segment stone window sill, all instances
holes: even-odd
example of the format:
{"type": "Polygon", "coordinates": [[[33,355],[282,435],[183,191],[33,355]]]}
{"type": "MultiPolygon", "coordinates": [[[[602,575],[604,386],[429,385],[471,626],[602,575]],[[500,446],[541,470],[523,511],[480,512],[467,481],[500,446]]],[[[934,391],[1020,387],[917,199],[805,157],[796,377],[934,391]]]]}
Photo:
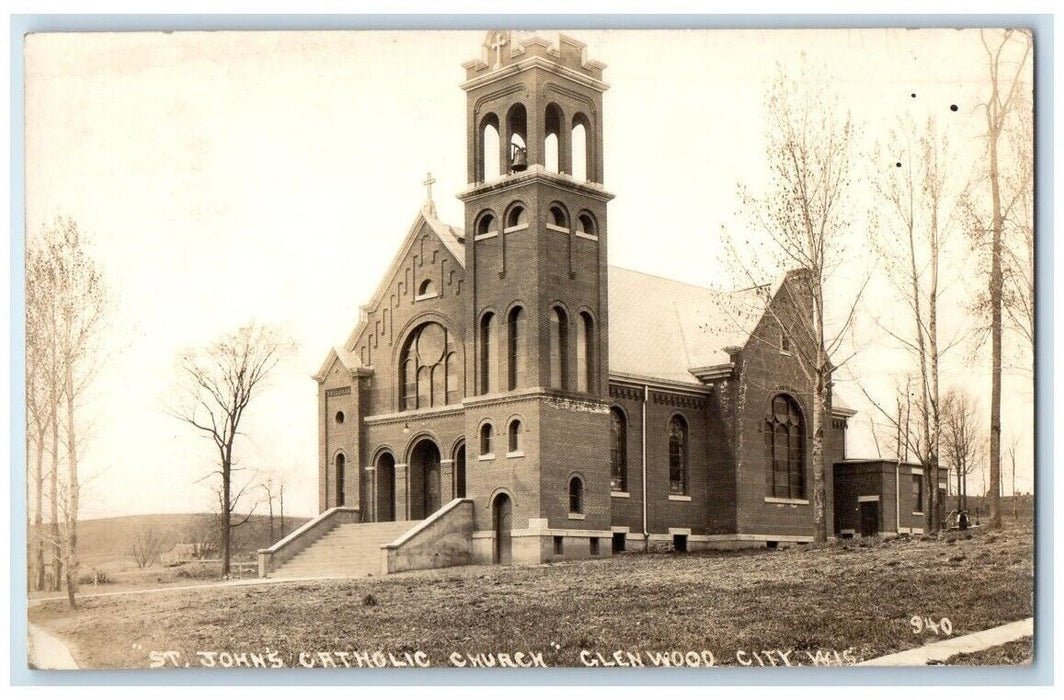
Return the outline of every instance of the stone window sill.
{"type": "Polygon", "coordinates": [[[924,516],[924,512],[922,511],[914,511],[913,510],[912,515],[917,516],[924,516]]]}
{"type": "Polygon", "coordinates": [[[474,238],[475,241],[479,241],[488,239],[493,238],[499,236],[498,231],[491,231],[486,233],[476,235],[474,238]]]}
{"type": "Polygon", "coordinates": [[[436,292],[431,292],[424,294],[420,295],[416,295],[414,301],[421,301],[438,298],[439,294],[436,292]]]}
{"type": "Polygon", "coordinates": [[[598,241],[599,239],[597,235],[585,233],[581,231],[576,231],[575,234],[577,237],[592,241],[598,241]]]}
{"type": "Polygon", "coordinates": [[[770,497],[765,497],[763,502],[769,503],[799,505],[807,505],[810,503],[808,499],[786,498],[770,497]]]}
{"type": "Polygon", "coordinates": [[[545,225],[547,229],[550,230],[566,234],[569,234],[569,229],[549,223],[545,225]]]}
{"type": "Polygon", "coordinates": [[[509,452],[506,455],[507,458],[517,458],[524,457],[525,453],[520,450],[509,452]]]}
{"type": "Polygon", "coordinates": [[[529,225],[527,223],[521,224],[515,226],[507,227],[503,229],[504,233],[513,233],[519,231],[528,229],[529,225]]]}
{"type": "Polygon", "coordinates": [[[671,501],[676,501],[689,502],[693,499],[691,496],[670,494],[667,498],[671,501]]]}
{"type": "Polygon", "coordinates": [[[568,513],[568,520],[585,520],[585,514],[579,513],[568,513]]]}
{"type": "Polygon", "coordinates": [[[611,491],[611,497],[618,498],[630,498],[630,492],[615,491],[611,491]]]}
{"type": "Polygon", "coordinates": [[[494,460],[496,456],[493,453],[478,455],[478,461],[487,461],[494,460]]]}

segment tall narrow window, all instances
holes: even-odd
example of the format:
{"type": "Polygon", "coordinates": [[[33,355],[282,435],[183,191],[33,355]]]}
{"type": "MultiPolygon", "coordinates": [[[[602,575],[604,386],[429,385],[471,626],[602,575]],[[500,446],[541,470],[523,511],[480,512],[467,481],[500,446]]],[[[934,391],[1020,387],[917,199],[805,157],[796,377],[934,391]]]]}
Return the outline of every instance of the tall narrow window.
{"type": "Polygon", "coordinates": [[[431,406],[443,406],[446,402],[446,370],[445,363],[438,363],[431,369],[431,406]]]}
{"type": "Polygon", "coordinates": [[[577,328],[577,342],[576,351],[577,373],[577,391],[586,392],[594,390],[592,353],[593,341],[593,322],[589,314],[581,311],[577,328]]]}
{"type": "Polygon", "coordinates": [[[489,423],[485,423],[480,430],[480,456],[492,455],[493,431],[493,426],[489,423]]]}
{"type": "Polygon", "coordinates": [[[489,181],[497,179],[500,175],[500,164],[501,160],[500,149],[500,141],[497,116],[490,114],[482,121],[482,147],[481,158],[478,168],[481,181],[489,181]]]}
{"type": "Polygon", "coordinates": [[[551,172],[562,172],[561,161],[561,144],[562,116],[560,108],[555,104],[549,104],[545,111],[544,130],[545,134],[544,143],[544,167],[551,172]]]}
{"type": "Polygon", "coordinates": [[[403,395],[402,408],[405,410],[414,410],[417,406],[417,385],[416,366],[414,358],[408,356],[402,365],[403,371],[403,377],[402,381],[403,389],[403,395]]]}
{"type": "Polygon", "coordinates": [[[521,451],[521,437],[522,425],[520,420],[515,419],[510,422],[508,429],[508,453],[515,453],[521,451]]]}
{"type": "Polygon", "coordinates": [[[587,155],[587,129],[583,121],[575,121],[571,133],[571,143],[572,153],[571,157],[572,169],[572,175],[574,179],[585,181],[589,180],[589,165],[587,155]]]}
{"type": "Polygon", "coordinates": [[[627,482],[627,429],[625,416],[619,408],[613,407],[611,413],[611,491],[626,492],[628,487],[627,482]]]}
{"type": "Polygon", "coordinates": [[[528,165],[527,158],[527,115],[524,105],[519,103],[512,106],[508,114],[507,122],[509,157],[509,171],[520,172],[526,170],[528,165]]]}
{"type": "Polygon", "coordinates": [[[480,373],[481,391],[482,395],[498,391],[497,376],[498,353],[496,343],[496,324],[494,314],[489,312],[482,317],[480,330],[481,334],[480,373]]]}
{"type": "Polygon", "coordinates": [[[922,475],[914,474],[912,478],[913,510],[914,513],[920,513],[924,512],[923,485],[922,475]]]}
{"type": "Polygon", "coordinates": [[[669,462],[670,494],[679,495],[687,495],[688,487],[687,425],[683,418],[677,415],[670,420],[668,440],[669,462]]]}
{"type": "Polygon", "coordinates": [[[346,477],[345,473],[346,459],[344,453],[338,453],[335,458],[336,476],[336,505],[341,506],[345,505],[346,495],[346,477]]]}
{"type": "Polygon", "coordinates": [[[773,398],[771,406],[771,414],[765,423],[765,442],[768,453],[767,458],[772,477],[768,480],[771,495],[775,497],[800,499],[805,497],[804,452],[804,425],[801,413],[796,403],[788,396],[781,394],[773,398]]]}
{"type": "Polygon", "coordinates": [[[418,370],[417,379],[417,399],[419,408],[431,407],[431,368],[423,366],[418,370]]]}
{"type": "Polygon", "coordinates": [[[584,511],[584,492],[582,479],[578,476],[574,476],[570,478],[568,491],[569,493],[569,510],[571,514],[582,514],[584,511]]]}
{"type": "Polygon", "coordinates": [[[460,401],[462,390],[460,376],[460,367],[457,353],[452,351],[447,354],[446,361],[446,404],[453,404],[460,401]]]}
{"type": "Polygon", "coordinates": [[[526,314],[521,307],[516,307],[511,310],[508,319],[508,389],[513,390],[524,387],[525,383],[526,343],[526,314]]]}
{"type": "Polygon", "coordinates": [[[568,321],[567,316],[561,308],[555,307],[550,311],[550,386],[554,388],[567,389],[568,359],[568,321]]]}

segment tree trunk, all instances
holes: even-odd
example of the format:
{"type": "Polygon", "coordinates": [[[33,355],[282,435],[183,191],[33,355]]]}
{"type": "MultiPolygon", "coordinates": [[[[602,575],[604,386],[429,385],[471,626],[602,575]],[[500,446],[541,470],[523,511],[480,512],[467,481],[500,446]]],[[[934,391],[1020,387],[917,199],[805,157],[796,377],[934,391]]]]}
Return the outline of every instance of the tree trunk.
{"type": "Polygon", "coordinates": [[[817,372],[812,412],[812,436],[811,457],[813,472],[813,502],[814,542],[826,542],[828,537],[826,518],[826,492],[824,454],[824,424],[826,412],[827,386],[829,379],[827,375],[827,359],[821,343],[817,350],[817,372]]]}
{"type": "Polygon", "coordinates": [[[79,482],[77,456],[77,443],[75,427],[75,406],[72,370],[69,361],[66,366],[66,393],[67,422],[68,492],[67,531],[65,543],[68,602],[71,608],[75,607],[75,595],[77,591],[77,575],[79,564],[77,554],[77,531],[79,507],[79,482]]]}
{"type": "Polygon", "coordinates": [[[282,483],[279,493],[280,521],[280,538],[282,539],[286,536],[285,529],[284,500],[284,487],[282,483]]]}
{"type": "Polygon", "coordinates": [[[42,433],[35,441],[37,450],[34,473],[35,499],[35,511],[33,521],[35,535],[33,539],[34,557],[34,578],[32,582],[33,590],[40,591],[45,590],[45,551],[43,510],[44,480],[44,457],[45,437],[42,433]]]}
{"type": "Polygon", "coordinates": [[[231,462],[230,453],[227,452],[223,457],[222,476],[222,494],[221,501],[222,511],[221,515],[222,521],[221,525],[222,543],[222,565],[221,576],[224,580],[230,577],[230,569],[231,553],[230,549],[231,535],[231,495],[230,491],[231,481],[231,462]]]}
{"type": "Polygon", "coordinates": [[[992,203],[992,217],[991,270],[989,288],[991,311],[991,358],[992,368],[990,414],[990,454],[989,458],[990,476],[990,528],[1001,528],[1000,490],[1001,484],[1000,463],[1001,419],[1001,403],[1002,301],[1003,280],[1001,262],[1003,222],[1002,217],[998,167],[998,137],[1000,130],[988,106],[989,166],[992,203]]]}
{"type": "MultiPolygon", "coordinates": [[[[52,506],[50,526],[52,541],[53,578],[51,582],[52,590],[56,592],[61,591],[62,587],[63,565],[62,539],[60,530],[59,515],[61,504],[58,479],[59,469],[59,427],[58,414],[57,409],[52,411],[50,416],[52,452],[52,466],[50,474],[50,489],[52,506]]],[[[58,397],[54,397],[52,405],[58,407],[58,397]]]]}

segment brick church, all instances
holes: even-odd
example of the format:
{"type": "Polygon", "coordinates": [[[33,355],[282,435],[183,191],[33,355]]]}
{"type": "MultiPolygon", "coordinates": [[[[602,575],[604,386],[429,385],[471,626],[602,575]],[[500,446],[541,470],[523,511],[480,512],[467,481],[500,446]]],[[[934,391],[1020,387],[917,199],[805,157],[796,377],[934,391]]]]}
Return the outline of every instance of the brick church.
{"type": "MultiPolygon", "coordinates": [[[[766,287],[726,293],[608,265],[608,202],[603,160],[603,64],[585,58],[583,44],[563,35],[556,46],[540,37],[490,31],[478,59],[465,63],[467,188],[458,195],[466,210],[462,227],[441,222],[429,197],[347,341],[329,352],[318,373],[319,509],[355,534],[394,522],[383,542],[385,571],[463,563],[543,562],[571,558],[606,557],[624,550],[732,548],[812,541],[811,391],[780,323],[800,323],[802,291],[794,272],[766,287]]],[[[908,499],[916,498],[913,466],[904,464],[906,489],[895,488],[895,464],[845,460],[845,430],[853,411],[835,406],[826,425],[827,523],[844,536],[871,526],[871,497],[875,495],[877,530],[903,530],[898,495],[905,499],[904,523],[914,530],[908,499]]]]}

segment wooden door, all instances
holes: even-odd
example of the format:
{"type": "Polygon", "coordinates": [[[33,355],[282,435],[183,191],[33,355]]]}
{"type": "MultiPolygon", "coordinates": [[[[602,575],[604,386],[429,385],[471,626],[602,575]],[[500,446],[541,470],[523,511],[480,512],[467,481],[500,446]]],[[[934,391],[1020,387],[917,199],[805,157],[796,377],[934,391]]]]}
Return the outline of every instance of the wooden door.
{"type": "Polygon", "coordinates": [[[879,531],[879,502],[860,502],[861,533],[862,537],[868,537],[877,535],[879,531]]]}
{"type": "Polygon", "coordinates": [[[511,526],[512,522],[512,505],[508,495],[500,494],[495,501],[493,519],[494,517],[495,541],[495,564],[510,564],[512,560],[511,526]]]}

